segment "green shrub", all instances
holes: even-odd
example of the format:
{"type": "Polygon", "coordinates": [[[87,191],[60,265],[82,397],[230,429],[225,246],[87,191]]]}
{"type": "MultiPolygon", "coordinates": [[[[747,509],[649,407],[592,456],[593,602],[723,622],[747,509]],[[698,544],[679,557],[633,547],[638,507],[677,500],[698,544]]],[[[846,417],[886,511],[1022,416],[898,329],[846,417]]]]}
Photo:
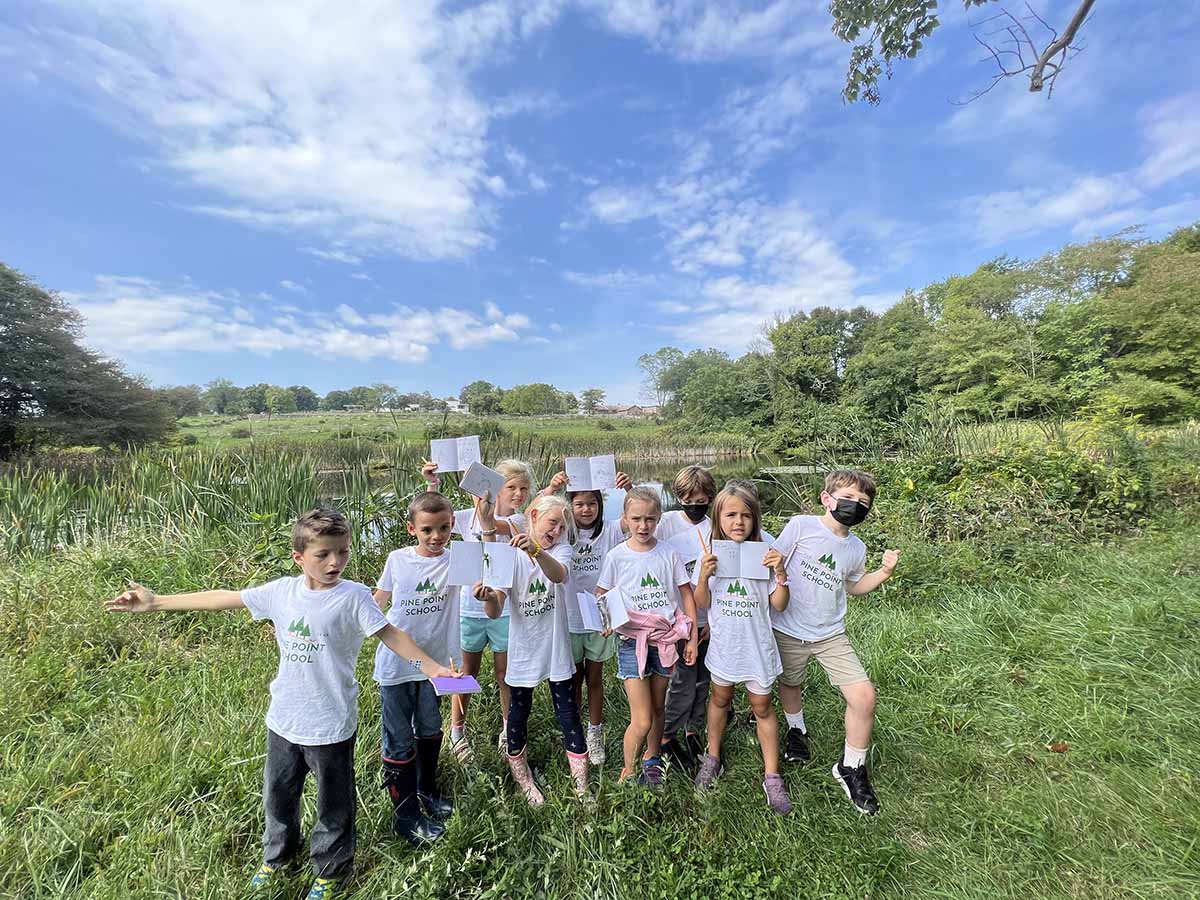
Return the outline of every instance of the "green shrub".
{"type": "Polygon", "coordinates": [[[252,435],[251,429],[244,427],[240,427],[230,430],[230,437],[238,439],[250,438],[252,435]]]}

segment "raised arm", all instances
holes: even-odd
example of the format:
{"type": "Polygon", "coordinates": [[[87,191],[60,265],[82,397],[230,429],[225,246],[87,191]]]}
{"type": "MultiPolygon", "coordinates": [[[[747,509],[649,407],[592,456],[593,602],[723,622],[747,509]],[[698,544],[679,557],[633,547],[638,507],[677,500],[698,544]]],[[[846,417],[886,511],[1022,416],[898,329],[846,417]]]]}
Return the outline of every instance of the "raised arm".
{"type": "Polygon", "coordinates": [[[709,580],[716,571],[717,561],[716,556],[710,553],[705,553],[697,564],[700,568],[697,578],[697,583],[694,588],[694,602],[698,608],[707,609],[711,607],[711,594],[709,580]]]}
{"type": "Polygon", "coordinates": [[[891,578],[899,559],[899,552],[890,548],[884,554],[881,568],[865,575],[856,582],[846,582],[845,587],[847,595],[858,596],[868,594],[891,578]]]}
{"type": "Polygon", "coordinates": [[[211,590],[175,595],[159,595],[136,582],[129,582],[129,589],[112,599],[105,601],[105,607],[108,612],[143,613],[165,611],[215,611],[245,608],[240,591],[220,590],[211,590]]]}

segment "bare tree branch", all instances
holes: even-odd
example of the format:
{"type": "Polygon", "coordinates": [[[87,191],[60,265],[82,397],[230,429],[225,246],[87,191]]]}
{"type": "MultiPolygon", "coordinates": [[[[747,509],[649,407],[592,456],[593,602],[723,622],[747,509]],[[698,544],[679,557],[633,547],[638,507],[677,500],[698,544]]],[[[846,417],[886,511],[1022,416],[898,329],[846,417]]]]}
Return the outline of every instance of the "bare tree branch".
{"type": "Polygon", "coordinates": [[[1078,30],[1089,14],[1096,0],[1083,0],[1071,19],[1062,35],[1055,40],[1043,51],[1030,75],[1030,92],[1036,92],[1042,89],[1044,80],[1043,71],[1055,55],[1068,49],[1078,30]]]}

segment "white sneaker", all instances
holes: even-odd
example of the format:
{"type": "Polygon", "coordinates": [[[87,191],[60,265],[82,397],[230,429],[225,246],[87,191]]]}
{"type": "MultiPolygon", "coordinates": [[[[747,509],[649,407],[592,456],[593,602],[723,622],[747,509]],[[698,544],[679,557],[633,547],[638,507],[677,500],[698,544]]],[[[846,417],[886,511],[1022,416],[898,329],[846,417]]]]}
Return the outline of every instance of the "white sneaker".
{"type": "Polygon", "coordinates": [[[500,754],[503,756],[507,755],[507,748],[506,731],[503,727],[498,733],[497,748],[500,754]]]}
{"type": "Polygon", "coordinates": [[[587,749],[589,760],[592,765],[602,765],[606,759],[606,752],[604,744],[604,738],[603,727],[593,728],[589,726],[586,737],[587,749]]]}

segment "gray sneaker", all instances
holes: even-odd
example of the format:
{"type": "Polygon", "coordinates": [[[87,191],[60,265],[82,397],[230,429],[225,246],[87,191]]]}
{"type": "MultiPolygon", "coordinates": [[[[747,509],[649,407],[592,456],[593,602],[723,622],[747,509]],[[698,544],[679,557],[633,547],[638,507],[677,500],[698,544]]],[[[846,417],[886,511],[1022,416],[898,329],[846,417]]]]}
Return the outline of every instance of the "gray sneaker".
{"type": "Polygon", "coordinates": [[[697,774],[695,778],[694,783],[697,787],[707,789],[712,787],[716,779],[721,773],[723,769],[720,761],[718,758],[706,753],[702,761],[697,774]]]}
{"type": "Polygon", "coordinates": [[[602,726],[597,728],[589,727],[586,736],[586,743],[589,760],[592,765],[602,765],[606,760],[606,751],[604,743],[604,734],[602,726]]]}
{"type": "Polygon", "coordinates": [[[776,774],[767,774],[763,783],[763,787],[770,807],[778,815],[788,815],[792,810],[792,805],[785,785],[780,775],[776,774]]]}

